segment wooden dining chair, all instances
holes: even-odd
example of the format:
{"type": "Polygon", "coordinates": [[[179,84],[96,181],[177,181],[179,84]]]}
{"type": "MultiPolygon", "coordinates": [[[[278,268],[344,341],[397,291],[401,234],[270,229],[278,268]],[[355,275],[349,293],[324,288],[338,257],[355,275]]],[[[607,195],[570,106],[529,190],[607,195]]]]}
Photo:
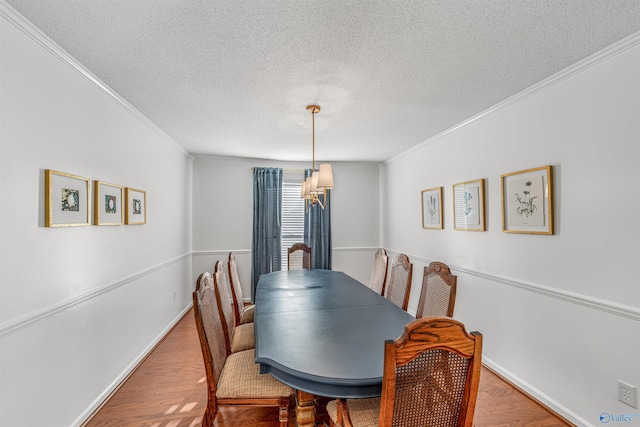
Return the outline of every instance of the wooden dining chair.
{"type": "Polygon", "coordinates": [[[440,262],[431,262],[428,266],[424,267],[422,285],[418,305],[416,312],[416,318],[432,316],[443,316],[452,317],[454,309],[456,293],[457,280],[457,276],[453,275],[447,265],[440,262]]]}
{"type": "Polygon", "coordinates": [[[225,332],[227,347],[229,354],[255,348],[255,339],[254,326],[252,323],[236,326],[233,311],[232,300],[230,292],[230,287],[227,278],[225,263],[216,260],[213,277],[213,287],[221,302],[221,316],[225,332]]]}
{"type": "Polygon", "coordinates": [[[387,276],[388,264],[388,257],[384,248],[379,248],[376,252],[374,256],[374,264],[372,274],[370,280],[369,287],[380,295],[384,295],[387,276]]]}
{"type": "Polygon", "coordinates": [[[384,344],[384,366],[381,398],[334,400],[326,404],[332,426],[355,427],[367,426],[396,427],[472,427],[481,370],[482,336],[479,332],[468,333],[463,324],[450,318],[438,317],[428,317],[413,321],[406,326],[402,335],[396,340],[387,340],[384,344]]]}
{"type": "Polygon", "coordinates": [[[221,301],[214,289],[211,275],[207,271],[198,277],[196,289],[193,293],[194,313],[206,372],[208,400],[202,422],[203,427],[213,427],[219,406],[236,406],[279,407],[279,427],[288,427],[288,409],[293,390],[270,375],[260,374],[259,364],[255,364],[255,350],[248,350],[232,354],[228,354],[226,345],[221,301]]]}
{"type": "Polygon", "coordinates": [[[303,243],[294,243],[288,250],[288,270],[311,269],[312,267],[312,251],[310,247],[303,243]]]}
{"type": "Polygon", "coordinates": [[[235,259],[233,252],[230,252],[228,258],[228,275],[233,303],[233,312],[236,325],[239,325],[249,323],[253,323],[255,311],[255,304],[245,305],[242,290],[239,279],[235,259]]]}
{"type": "Polygon", "coordinates": [[[386,291],[386,298],[394,304],[406,311],[408,304],[411,287],[412,275],[412,263],[410,263],[408,256],[404,254],[398,254],[394,259],[392,265],[386,291]]]}

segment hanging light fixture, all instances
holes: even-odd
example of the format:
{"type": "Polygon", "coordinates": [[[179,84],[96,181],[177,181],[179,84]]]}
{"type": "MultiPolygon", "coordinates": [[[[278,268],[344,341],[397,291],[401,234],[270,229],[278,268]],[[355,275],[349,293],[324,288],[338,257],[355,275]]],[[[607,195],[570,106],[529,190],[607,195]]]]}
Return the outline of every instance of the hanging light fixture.
{"type": "Polygon", "coordinates": [[[321,111],[319,105],[310,105],[305,108],[312,114],[312,174],[302,183],[301,198],[305,199],[305,204],[307,211],[310,206],[318,204],[323,210],[326,206],[327,198],[327,191],[334,188],[332,169],[332,164],[321,164],[318,170],[315,169],[315,115],[321,111]]]}

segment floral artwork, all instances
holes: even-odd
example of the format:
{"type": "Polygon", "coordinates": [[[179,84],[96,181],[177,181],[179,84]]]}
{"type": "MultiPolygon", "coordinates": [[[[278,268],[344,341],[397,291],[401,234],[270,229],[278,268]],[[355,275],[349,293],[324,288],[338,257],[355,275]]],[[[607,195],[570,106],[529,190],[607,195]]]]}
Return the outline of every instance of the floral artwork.
{"type": "Polygon", "coordinates": [[[538,234],[553,234],[552,166],[544,166],[536,168],[513,172],[501,175],[502,221],[502,231],[509,233],[538,234]]]}
{"type": "Polygon", "coordinates": [[[142,212],[142,203],[140,199],[133,199],[133,214],[140,215],[142,212]]]}
{"type": "Polygon", "coordinates": [[[525,185],[527,189],[523,190],[523,194],[521,197],[517,192],[515,197],[519,205],[516,211],[517,215],[524,215],[527,217],[532,216],[537,207],[533,201],[539,196],[533,196],[528,188],[532,185],[532,181],[526,181],[525,185]]]}
{"type": "Polygon", "coordinates": [[[116,198],[115,196],[111,195],[105,195],[105,213],[108,213],[115,214],[117,209],[116,198]]]}
{"type": "Polygon", "coordinates": [[[439,222],[437,221],[439,209],[439,205],[438,201],[434,195],[429,195],[427,201],[427,212],[429,216],[429,223],[433,224],[439,222]]]}
{"type": "Polygon", "coordinates": [[[464,212],[467,217],[472,213],[472,207],[470,202],[473,197],[471,193],[470,193],[466,191],[464,193],[464,212]]]}
{"type": "Polygon", "coordinates": [[[442,229],[442,194],[441,187],[421,191],[422,201],[422,227],[428,229],[442,229]]]}
{"type": "Polygon", "coordinates": [[[458,230],[485,231],[484,220],[484,179],[465,182],[453,185],[454,211],[454,229],[458,230]]]}
{"type": "Polygon", "coordinates": [[[99,226],[106,225],[119,225],[123,224],[124,214],[123,200],[124,187],[100,181],[94,181],[94,224],[99,226]]]}
{"type": "Polygon", "coordinates": [[[44,191],[45,195],[44,224],[45,227],[56,227],[85,226],[90,224],[90,216],[88,198],[89,196],[90,180],[84,177],[54,170],[46,169],[44,172],[44,191]]]}
{"type": "Polygon", "coordinates": [[[136,224],[146,224],[146,191],[128,187],[125,190],[125,224],[131,225],[136,224]]]}
{"type": "Polygon", "coordinates": [[[61,211],[78,212],[79,210],[79,190],[72,189],[62,188],[61,193],[62,193],[61,198],[61,211]]]}
{"type": "Polygon", "coordinates": [[[544,225],[544,217],[542,207],[543,183],[541,175],[536,177],[527,177],[520,179],[514,179],[511,184],[513,197],[510,201],[510,219],[512,224],[535,226],[540,226],[544,225]]]}

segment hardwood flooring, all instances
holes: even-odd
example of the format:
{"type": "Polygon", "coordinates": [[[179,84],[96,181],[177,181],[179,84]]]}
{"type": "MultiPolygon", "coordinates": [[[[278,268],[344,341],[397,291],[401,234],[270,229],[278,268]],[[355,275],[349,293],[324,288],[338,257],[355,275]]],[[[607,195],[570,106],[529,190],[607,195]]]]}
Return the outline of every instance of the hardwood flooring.
{"type": "MultiPolygon", "coordinates": [[[[193,312],[189,311],[98,411],[85,423],[84,427],[124,426],[149,427],[191,427],[200,426],[207,398],[204,367],[193,312]]],[[[476,427],[533,426],[540,427],[571,426],[483,366],[474,422],[476,427]]],[[[277,408],[220,408],[214,427],[269,427],[278,425],[277,408]]],[[[289,426],[295,427],[295,414],[291,406],[289,426]]]]}

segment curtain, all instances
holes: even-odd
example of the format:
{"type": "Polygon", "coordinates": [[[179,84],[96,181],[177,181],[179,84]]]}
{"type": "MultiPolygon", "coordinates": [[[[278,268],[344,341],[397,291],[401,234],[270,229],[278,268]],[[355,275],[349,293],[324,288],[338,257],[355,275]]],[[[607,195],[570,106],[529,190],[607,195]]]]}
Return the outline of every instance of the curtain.
{"type": "Polygon", "coordinates": [[[260,275],[281,269],[281,212],[283,172],[281,168],[253,168],[253,227],[252,250],[252,275],[251,300],[255,302],[255,293],[258,281],[260,275]]]}
{"type": "MultiPolygon", "coordinates": [[[[326,195],[326,199],[322,201],[326,209],[322,209],[318,204],[309,206],[308,212],[305,212],[304,231],[304,243],[312,248],[312,268],[317,269],[326,269],[331,270],[332,260],[332,245],[331,228],[330,211],[331,207],[330,198],[330,189],[326,195]]],[[[312,169],[305,169],[305,178],[311,175],[312,169]]]]}

